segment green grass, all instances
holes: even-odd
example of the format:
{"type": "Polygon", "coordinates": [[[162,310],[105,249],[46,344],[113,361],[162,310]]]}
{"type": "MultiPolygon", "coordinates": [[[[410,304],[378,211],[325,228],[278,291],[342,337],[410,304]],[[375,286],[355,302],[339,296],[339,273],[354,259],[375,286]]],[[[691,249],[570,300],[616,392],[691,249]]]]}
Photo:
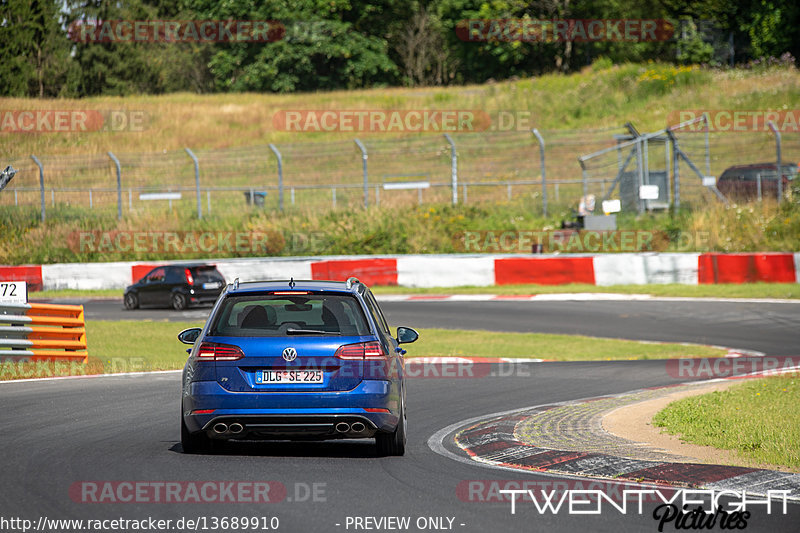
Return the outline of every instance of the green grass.
{"type": "MultiPolygon", "coordinates": [[[[610,145],[612,130],[630,121],[644,132],[663,128],[677,109],[797,109],[800,104],[798,69],[710,70],[653,63],[609,66],[600,63],[569,75],[553,74],[515,81],[460,87],[379,89],[308,94],[146,95],[79,99],[4,99],[5,109],[126,109],[148,111],[152,120],[145,132],[68,133],[56,135],[0,134],[0,148],[21,170],[0,198],[0,264],[211,258],[256,255],[299,255],[371,253],[446,253],[464,251],[463,232],[556,229],[576,205],[582,186],[563,182],[581,177],[575,157],[610,145]],[[466,109],[530,113],[531,125],[544,131],[548,148],[549,217],[542,216],[539,186],[514,186],[514,199],[507,202],[505,187],[476,187],[477,183],[536,178],[539,172],[532,138],[525,127],[518,142],[493,133],[478,137],[458,134],[460,182],[471,184],[468,205],[449,206],[446,186],[425,190],[424,207],[417,207],[415,191],[383,192],[381,208],[361,209],[361,189],[338,189],[337,209],[331,209],[330,190],[297,189],[297,206],[287,202],[285,214],[277,213],[276,194],[271,190],[265,210],[245,205],[242,191],[214,192],[213,209],[197,221],[192,194],[186,194],[171,213],[163,203],[136,204],[133,212],[124,207],[123,221],[116,220],[116,193],[99,191],[115,185],[106,152],[147,154],[123,164],[123,187],[168,183],[194,185],[193,167],[182,148],[191,146],[201,157],[201,184],[274,187],[276,161],[264,147],[274,142],[284,149],[286,190],[303,185],[361,182],[360,163],[350,132],[314,133],[284,132],[271,127],[273,112],[290,109],[357,109],[466,109]],[[263,253],[93,252],[79,249],[78,231],[223,231],[268,233],[269,249],[263,253]],[[48,202],[46,224],[38,222],[38,191],[24,193],[17,208],[11,189],[38,186],[37,171],[28,155],[37,154],[46,160],[46,187],[96,189],[91,210],[86,193],[57,192],[55,207],[48,202]],[[253,156],[243,157],[211,151],[253,146],[253,156]],[[46,155],[68,154],[81,164],[47,163],[46,155]],[[323,151],[316,142],[336,142],[323,151]],[[166,167],[148,166],[163,157],[166,167]],[[561,197],[556,201],[555,183],[560,183],[561,197]]],[[[684,212],[618,216],[621,230],[662,229],[672,238],[706,232],[709,238],[682,251],[800,251],[800,208],[780,210],[772,204],[721,206],[683,169],[682,205],[691,207],[684,212]]],[[[429,174],[434,183],[449,176],[449,158],[440,133],[398,137],[383,133],[358,135],[374,147],[369,159],[370,184],[378,186],[383,176],[413,172],[429,174]]],[[[721,134],[712,138],[711,176],[734,164],[766,160],[774,155],[774,137],[759,131],[755,136],[721,134]]],[[[783,160],[798,161],[800,146],[796,137],[783,135],[783,160]]],[[[685,147],[698,162],[699,151],[687,148],[700,140],[688,133],[685,147]]],[[[599,161],[595,177],[606,174],[599,161]]]]}
{"type": "Polygon", "coordinates": [[[29,300],[46,299],[122,299],[123,289],[107,289],[85,290],[64,289],[60,290],[50,290],[34,292],[28,292],[29,300]]]}
{"type": "MultiPolygon", "coordinates": [[[[482,287],[469,286],[459,287],[429,288],[415,288],[391,286],[375,286],[371,288],[376,295],[408,294],[478,294],[521,295],[567,293],[603,293],[626,294],[647,294],[655,296],[713,298],[749,298],[800,299],[800,283],[754,283],[749,284],[689,285],[674,284],[654,285],[631,285],[597,286],[585,284],[548,285],[523,284],[482,287]]],[[[28,295],[32,299],[71,298],[76,299],[95,298],[122,299],[122,289],[108,289],[106,290],[58,290],[33,292],[28,295]]]]}
{"type": "Polygon", "coordinates": [[[711,357],[724,355],[726,351],[705,346],[661,343],[647,343],[628,340],[599,338],[576,335],[565,335],[534,333],[507,333],[473,330],[454,330],[428,328],[420,330],[420,339],[408,347],[408,355],[412,357],[429,356],[511,357],[522,358],[537,358],[562,361],[657,359],[695,357],[711,357]]]}
{"type": "Polygon", "coordinates": [[[797,400],[800,395],[800,374],[759,379],[742,383],[725,390],[679,400],[671,403],[654,417],[654,424],[690,443],[735,451],[742,457],[756,462],[795,468],[800,468],[800,405],[797,400]]]}
{"type": "MultiPolygon", "coordinates": [[[[115,216],[74,206],[61,209],[43,224],[30,212],[24,213],[11,206],[0,206],[0,264],[44,264],[62,262],[155,261],[168,259],[185,260],[237,257],[385,254],[477,253],[482,254],[529,253],[531,232],[549,232],[573,216],[568,205],[551,206],[548,217],[542,216],[540,200],[532,195],[521,195],[512,201],[486,202],[454,206],[442,203],[413,206],[386,204],[382,207],[328,210],[288,210],[283,214],[268,210],[244,210],[216,211],[200,220],[189,210],[159,213],[153,212],[135,213],[118,221],[115,216]],[[213,251],[145,246],[115,245],[116,234],[147,236],[150,231],[179,233],[181,242],[187,234],[198,238],[208,231],[256,236],[258,245],[237,249],[229,247],[213,251]],[[515,238],[502,241],[480,238],[477,243],[471,238],[477,235],[510,235],[515,238]],[[107,239],[101,247],[101,236],[107,239]]],[[[617,217],[619,230],[651,232],[652,238],[625,247],[625,252],[739,252],[800,250],[800,194],[798,190],[796,203],[735,205],[711,204],[696,209],[642,214],[624,213],[617,217]]],[[[562,250],[564,254],[590,251],[580,246],[562,250]]],[[[610,247],[594,251],[598,253],[616,253],[621,249],[610,247]]],[[[544,244],[549,247],[549,237],[544,235],[544,244]]]]}
{"type": "MultiPolygon", "coordinates": [[[[0,146],[10,156],[26,157],[30,154],[89,153],[182,150],[186,145],[196,150],[316,140],[352,140],[352,132],[308,133],[286,132],[272,127],[273,114],[280,110],[309,109],[442,109],[483,110],[487,112],[523,110],[530,112],[532,126],[542,129],[578,129],[618,127],[630,120],[643,132],[664,128],[669,111],[685,109],[798,109],[800,97],[796,89],[800,75],[797,70],[781,68],[754,70],[741,69],[711,70],[654,63],[609,65],[598,64],[568,75],[558,73],[491,84],[447,87],[390,88],[291,94],[197,94],[133,95],[123,98],[108,96],[77,99],[4,99],[6,109],[127,109],[148,112],[146,130],[139,132],[66,133],[55,135],[0,135],[0,146]]],[[[364,133],[363,138],[386,138],[386,133],[364,133]]]]}
{"type": "MultiPolygon", "coordinates": [[[[644,343],[635,341],[595,338],[582,336],[434,329],[420,329],[420,341],[408,346],[408,357],[435,356],[454,356],[539,358],[566,361],[591,360],[614,360],[722,356],[725,350],[695,345],[644,343]]],[[[194,322],[120,321],[88,321],[86,325],[90,361],[86,366],[45,363],[16,366],[9,363],[0,364],[0,379],[43,377],[58,375],[133,372],[181,369],[186,359],[186,347],[175,338],[181,330],[202,325],[194,322]]]]}

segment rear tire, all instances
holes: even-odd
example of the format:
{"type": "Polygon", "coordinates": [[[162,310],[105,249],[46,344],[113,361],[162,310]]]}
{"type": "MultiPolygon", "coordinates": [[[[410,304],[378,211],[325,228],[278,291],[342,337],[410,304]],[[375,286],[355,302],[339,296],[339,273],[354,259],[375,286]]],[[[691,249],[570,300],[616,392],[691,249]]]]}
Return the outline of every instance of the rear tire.
{"type": "Polygon", "coordinates": [[[139,309],[139,301],[138,296],[134,293],[127,293],[124,297],[124,305],[126,309],[130,310],[139,309]]]}
{"type": "Polygon", "coordinates": [[[376,436],[376,449],[379,456],[403,456],[405,452],[405,448],[407,439],[406,434],[406,420],[404,402],[402,404],[398,425],[392,433],[378,433],[376,436]]]}
{"type": "Polygon", "coordinates": [[[216,450],[215,442],[207,436],[204,432],[190,433],[184,422],[183,416],[181,416],[181,442],[183,453],[187,454],[210,453],[216,450]]]}
{"type": "Polygon", "coordinates": [[[181,293],[175,293],[171,296],[171,304],[173,309],[181,311],[186,309],[187,305],[187,300],[186,296],[181,293]]]}

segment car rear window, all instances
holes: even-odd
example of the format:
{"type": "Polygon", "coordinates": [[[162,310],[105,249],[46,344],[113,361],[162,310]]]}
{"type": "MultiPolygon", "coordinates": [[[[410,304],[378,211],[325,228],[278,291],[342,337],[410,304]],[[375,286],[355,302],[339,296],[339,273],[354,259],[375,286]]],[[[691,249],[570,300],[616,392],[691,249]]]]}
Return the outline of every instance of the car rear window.
{"type": "Polygon", "coordinates": [[[341,335],[359,336],[371,334],[360,304],[353,296],[337,294],[321,293],[290,295],[278,295],[267,293],[256,294],[232,295],[225,298],[214,320],[210,331],[210,335],[240,337],[261,336],[265,337],[299,335],[341,335]]]}
{"type": "Polygon", "coordinates": [[[214,265],[203,266],[198,266],[190,267],[191,272],[196,281],[200,282],[224,280],[224,278],[214,265]]]}

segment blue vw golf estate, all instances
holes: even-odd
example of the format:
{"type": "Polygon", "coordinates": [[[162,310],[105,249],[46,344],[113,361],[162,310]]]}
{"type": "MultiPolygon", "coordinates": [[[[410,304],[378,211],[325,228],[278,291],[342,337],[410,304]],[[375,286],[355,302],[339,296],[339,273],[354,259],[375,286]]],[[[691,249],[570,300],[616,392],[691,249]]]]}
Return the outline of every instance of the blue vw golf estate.
{"type": "Polygon", "coordinates": [[[251,440],[352,439],[375,438],[378,455],[404,455],[406,439],[406,427],[403,343],[415,342],[419,334],[411,328],[398,327],[396,338],[392,336],[383,314],[370,290],[354,277],[345,282],[307,281],[234,282],[220,295],[204,327],[184,330],[178,337],[183,343],[193,345],[182,375],[181,438],[183,450],[188,453],[210,452],[223,440],[251,440]]]}

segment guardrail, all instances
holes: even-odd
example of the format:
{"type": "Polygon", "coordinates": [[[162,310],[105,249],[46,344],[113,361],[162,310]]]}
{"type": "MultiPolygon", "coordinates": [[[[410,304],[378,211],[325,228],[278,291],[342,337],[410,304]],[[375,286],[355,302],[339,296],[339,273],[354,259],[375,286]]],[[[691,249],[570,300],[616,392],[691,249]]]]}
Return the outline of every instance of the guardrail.
{"type": "Polygon", "coordinates": [[[32,360],[66,360],[74,362],[86,363],[88,359],[83,305],[25,304],[0,303],[0,359],[10,358],[32,360]]]}

